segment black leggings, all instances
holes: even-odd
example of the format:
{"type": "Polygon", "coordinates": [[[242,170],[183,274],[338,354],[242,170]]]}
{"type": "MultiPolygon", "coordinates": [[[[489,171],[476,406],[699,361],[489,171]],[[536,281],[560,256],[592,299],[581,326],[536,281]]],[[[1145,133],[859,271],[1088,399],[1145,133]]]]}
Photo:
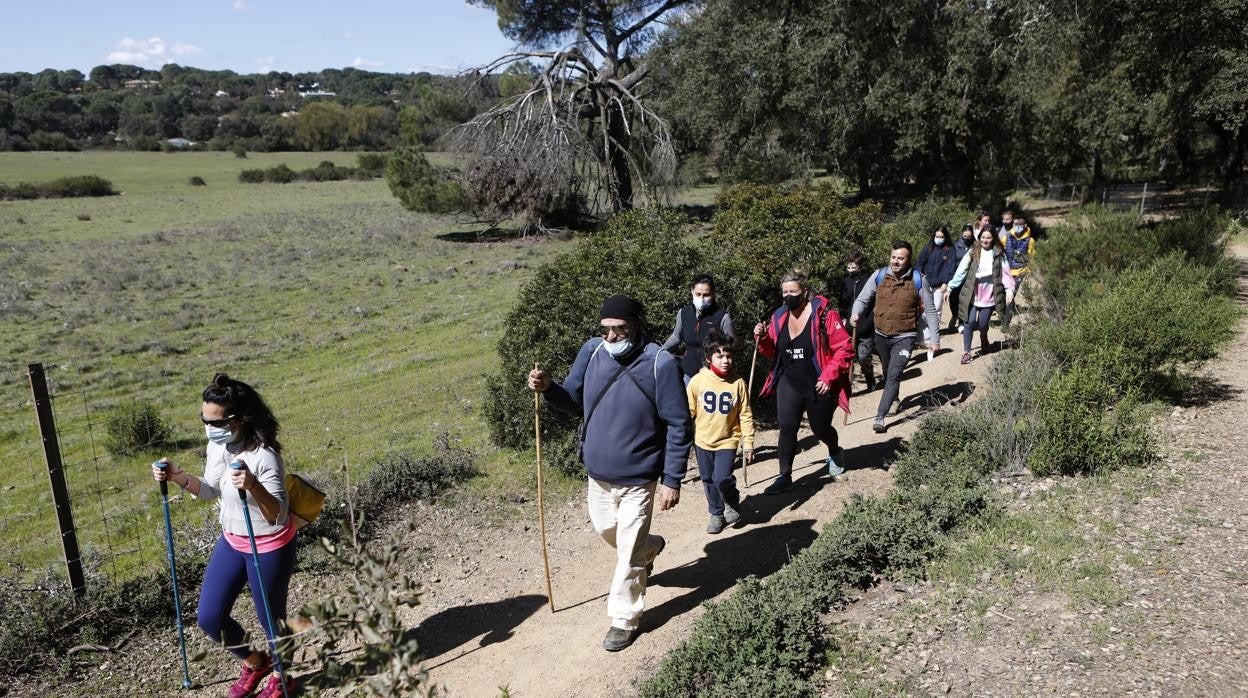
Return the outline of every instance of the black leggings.
{"type": "Polygon", "coordinates": [[[790,477],[797,448],[797,435],[804,411],[807,417],[813,434],[828,447],[829,454],[835,454],[839,447],[839,437],[832,423],[834,412],[837,406],[837,395],[833,389],[821,396],[817,393],[813,384],[796,388],[789,380],[782,378],[777,387],[776,396],[777,418],[779,425],[778,454],[780,477],[790,477]]]}

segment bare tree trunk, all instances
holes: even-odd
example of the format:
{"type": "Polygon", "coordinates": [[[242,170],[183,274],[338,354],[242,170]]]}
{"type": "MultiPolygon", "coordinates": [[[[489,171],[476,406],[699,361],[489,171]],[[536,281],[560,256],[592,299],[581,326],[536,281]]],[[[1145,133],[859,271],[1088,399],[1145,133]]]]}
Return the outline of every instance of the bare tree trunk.
{"type": "Polygon", "coordinates": [[[1081,203],[1088,203],[1096,193],[1104,190],[1105,186],[1103,167],[1103,159],[1100,153],[1098,152],[1093,155],[1092,172],[1090,185],[1084,191],[1081,198],[1081,203]]]}
{"type": "Polygon", "coordinates": [[[611,202],[613,211],[618,212],[631,209],[633,205],[633,191],[632,174],[628,157],[629,133],[623,116],[617,110],[608,108],[606,129],[608,137],[608,162],[604,164],[609,168],[609,175],[611,179],[611,202]]]}

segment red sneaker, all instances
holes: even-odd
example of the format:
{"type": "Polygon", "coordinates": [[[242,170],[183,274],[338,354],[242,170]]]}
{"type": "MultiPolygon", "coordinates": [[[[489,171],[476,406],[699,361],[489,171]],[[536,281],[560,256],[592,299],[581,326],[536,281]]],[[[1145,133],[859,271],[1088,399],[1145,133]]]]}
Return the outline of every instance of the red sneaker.
{"type": "MultiPolygon", "coordinates": [[[[270,677],[268,682],[264,689],[257,695],[257,698],[283,698],[283,693],[280,674],[273,673],[270,677]]],[[[286,692],[291,695],[295,695],[296,683],[293,677],[288,676],[285,681],[286,685],[286,692]]]]}
{"type": "Polygon", "coordinates": [[[257,668],[253,668],[244,663],[240,678],[232,685],[229,694],[229,698],[248,698],[259,685],[265,676],[271,673],[273,668],[272,663],[268,655],[264,654],[263,664],[257,668]]]}

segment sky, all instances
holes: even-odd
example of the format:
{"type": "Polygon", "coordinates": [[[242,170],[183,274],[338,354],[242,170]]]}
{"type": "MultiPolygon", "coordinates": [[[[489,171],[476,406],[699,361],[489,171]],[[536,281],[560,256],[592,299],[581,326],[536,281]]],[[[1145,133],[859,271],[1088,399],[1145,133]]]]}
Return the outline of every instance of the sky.
{"type": "Polygon", "coordinates": [[[297,72],[350,67],[379,72],[404,73],[416,72],[451,73],[483,65],[512,48],[513,44],[499,32],[495,13],[460,0],[355,0],[347,1],[313,0],[0,0],[0,72],[78,69],[85,74],[96,65],[122,63],[157,69],[166,63],[242,73],[297,72]]]}

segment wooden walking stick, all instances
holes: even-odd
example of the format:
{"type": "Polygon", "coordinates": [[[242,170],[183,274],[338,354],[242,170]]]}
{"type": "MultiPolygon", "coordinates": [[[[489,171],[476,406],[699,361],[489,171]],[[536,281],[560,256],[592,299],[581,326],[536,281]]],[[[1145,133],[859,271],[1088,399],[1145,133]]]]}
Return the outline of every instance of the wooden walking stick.
{"type": "MultiPolygon", "coordinates": [[[[544,570],[549,604],[552,615],[555,611],[553,596],[552,583],[547,550],[546,529],[544,519],[543,486],[541,459],[541,440],[540,407],[541,395],[540,391],[534,391],[536,460],[537,498],[544,570]]],[[[534,370],[540,370],[537,362],[534,363],[534,370]]]]}
{"type": "MultiPolygon", "coordinates": [[[[856,351],[857,353],[857,326],[855,325],[852,330],[851,349],[854,353],[854,356],[851,360],[851,365],[849,371],[849,389],[851,395],[854,371],[854,366],[857,360],[856,351]]],[[[849,411],[847,409],[843,415],[843,426],[847,426],[848,422],[849,411]]]]}
{"type": "MultiPolygon", "coordinates": [[[[747,398],[752,401],[753,399],[753,385],[758,352],[758,343],[756,337],[753,353],[753,357],[751,362],[750,377],[747,389],[747,398]]],[[[749,487],[748,468],[748,461],[743,457],[742,461],[744,486],[749,487]]]]}

